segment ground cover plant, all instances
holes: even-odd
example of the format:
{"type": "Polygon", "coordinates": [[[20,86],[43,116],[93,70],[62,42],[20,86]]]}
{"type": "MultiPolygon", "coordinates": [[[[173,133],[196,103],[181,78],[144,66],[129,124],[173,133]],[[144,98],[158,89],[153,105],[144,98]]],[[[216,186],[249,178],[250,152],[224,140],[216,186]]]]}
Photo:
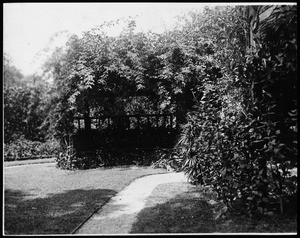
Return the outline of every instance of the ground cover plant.
{"type": "Polygon", "coordinates": [[[5,167],[4,170],[4,182],[5,186],[4,195],[4,231],[6,235],[68,234],[72,233],[73,230],[83,222],[113,196],[134,180],[142,176],[159,173],[165,173],[167,170],[155,169],[148,167],[127,166],[110,168],[103,169],[103,168],[80,171],[68,171],[55,168],[55,163],[41,164],[5,167]]]}

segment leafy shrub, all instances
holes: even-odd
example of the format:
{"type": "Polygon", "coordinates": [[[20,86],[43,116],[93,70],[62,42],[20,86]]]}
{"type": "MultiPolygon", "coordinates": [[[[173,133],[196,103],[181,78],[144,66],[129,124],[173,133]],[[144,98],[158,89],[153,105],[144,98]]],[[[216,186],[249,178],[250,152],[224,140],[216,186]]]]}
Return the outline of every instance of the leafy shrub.
{"type": "Polygon", "coordinates": [[[225,68],[221,80],[212,80],[208,77],[203,84],[203,96],[193,111],[187,113],[187,123],[182,126],[182,133],[177,148],[179,154],[182,159],[182,168],[193,183],[212,186],[228,207],[239,212],[246,212],[250,215],[259,214],[264,214],[273,209],[279,212],[289,212],[295,209],[297,194],[297,177],[290,172],[297,167],[297,143],[296,72],[296,42],[294,32],[295,15],[292,9],[291,14],[283,21],[285,15],[281,14],[276,20],[282,19],[275,23],[265,27],[269,32],[264,39],[266,43],[254,54],[250,54],[245,57],[245,61],[234,67],[232,72],[225,68]],[[267,35],[276,34],[283,37],[278,40],[267,35]]]}
{"type": "Polygon", "coordinates": [[[3,91],[4,97],[3,96],[4,102],[4,143],[10,143],[16,140],[22,135],[26,133],[26,125],[27,109],[29,105],[30,101],[30,90],[26,88],[18,87],[5,87],[3,91]]]}
{"type": "Polygon", "coordinates": [[[61,145],[60,144],[58,140],[54,139],[50,139],[45,142],[40,144],[39,148],[38,149],[42,155],[56,155],[60,152],[62,151],[61,145]]]}
{"type": "Polygon", "coordinates": [[[75,153],[69,151],[60,154],[56,160],[58,168],[71,170],[80,169],[90,169],[100,167],[118,166],[125,165],[130,165],[151,166],[155,168],[163,168],[167,169],[167,164],[171,163],[174,168],[173,162],[170,157],[171,153],[169,149],[162,149],[146,150],[142,149],[134,150],[125,150],[106,150],[82,151],[75,153]],[[167,161],[164,167],[162,160],[167,161]]]}
{"type": "Polygon", "coordinates": [[[23,135],[28,140],[37,141],[44,140],[47,133],[45,129],[40,128],[41,125],[46,116],[47,112],[46,104],[47,102],[47,96],[45,92],[48,87],[41,82],[34,86],[25,86],[4,87],[4,132],[4,142],[8,144],[13,142],[21,136],[23,135]]]}
{"type": "Polygon", "coordinates": [[[177,172],[181,171],[181,161],[178,155],[177,154],[176,150],[170,149],[157,149],[153,155],[153,160],[151,164],[151,167],[156,168],[160,168],[168,170],[177,171],[177,172]]]}
{"type": "Polygon", "coordinates": [[[182,167],[192,183],[212,186],[222,200],[233,210],[237,208],[236,204],[244,204],[239,207],[239,211],[247,212],[251,214],[264,213],[274,208],[274,204],[278,204],[276,209],[283,211],[283,206],[288,204],[290,199],[295,199],[297,188],[297,176],[291,176],[290,169],[296,167],[296,149],[293,144],[282,143],[281,134],[275,124],[267,120],[264,116],[263,104],[249,107],[245,116],[242,111],[232,111],[224,99],[220,85],[208,83],[203,97],[195,111],[188,113],[187,122],[182,128],[182,134],[178,144],[177,149],[182,159],[182,167]]]}
{"type": "Polygon", "coordinates": [[[58,157],[56,159],[56,167],[63,169],[71,170],[80,169],[89,169],[99,167],[99,163],[97,163],[97,157],[95,153],[87,153],[84,155],[80,157],[76,156],[76,154],[75,153],[71,153],[68,151],[64,153],[60,153],[58,157]]]}
{"type": "Polygon", "coordinates": [[[20,138],[13,142],[9,144],[4,144],[4,160],[7,161],[13,160],[32,159],[45,157],[50,156],[56,156],[61,150],[61,148],[59,142],[53,139],[47,141],[43,143],[38,141],[33,141],[25,139],[22,135],[20,138]]]}

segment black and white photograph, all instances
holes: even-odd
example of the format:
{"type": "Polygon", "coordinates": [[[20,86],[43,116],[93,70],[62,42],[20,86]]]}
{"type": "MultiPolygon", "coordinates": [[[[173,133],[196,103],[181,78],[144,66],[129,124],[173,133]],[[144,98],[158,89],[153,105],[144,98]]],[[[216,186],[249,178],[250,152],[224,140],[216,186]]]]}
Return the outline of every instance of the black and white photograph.
{"type": "Polygon", "coordinates": [[[60,2],[3,2],[3,112],[3,169],[2,236],[73,235],[81,236],[192,235],[297,235],[297,158],[298,154],[297,65],[297,2],[239,2],[60,2]]]}

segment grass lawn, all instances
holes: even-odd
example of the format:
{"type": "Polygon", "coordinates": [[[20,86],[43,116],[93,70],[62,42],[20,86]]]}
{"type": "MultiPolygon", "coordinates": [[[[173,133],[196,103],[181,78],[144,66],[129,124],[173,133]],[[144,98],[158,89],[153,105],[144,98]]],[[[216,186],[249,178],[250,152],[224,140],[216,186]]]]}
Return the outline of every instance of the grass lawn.
{"type": "Polygon", "coordinates": [[[47,163],[43,164],[34,164],[19,166],[4,167],[4,230],[6,235],[15,234],[69,234],[92,214],[97,210],[113,196],[134,180],[139,177],[151,174],[162,173],[166,173],[165,170],[147,167],[127,166],[111,168],[103,168],[80,171],[68,171],[55,168],[55,163],[47,163]]]}
{"type": "Polygon", "coordinates": [[[138,215],[136,220],[131,229],[130,233],[219,233],[284,233],[297,232],[297,216],[278,216],[266,217],[254,220],[249,219],[244,216],[228,215],[215,219],[217,214],[219,214],[222,208],[221,203],[216,203],[216,197],[201,186],[197,187],[187,183],[170,183],[160,185],[156,187],[147,201],[145,207],[138,215]]]}

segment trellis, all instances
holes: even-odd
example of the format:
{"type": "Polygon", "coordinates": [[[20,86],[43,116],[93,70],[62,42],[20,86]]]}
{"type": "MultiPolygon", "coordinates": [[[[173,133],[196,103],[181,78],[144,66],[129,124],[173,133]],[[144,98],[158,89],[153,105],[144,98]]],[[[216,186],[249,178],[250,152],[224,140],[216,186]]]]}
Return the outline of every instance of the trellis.
{"type": "Polygon", "coordinates": [[[132,150],[141,149],[146,150],[157,148],[169,148],[173,147],[177,133],[179,125],[175,114],[153,114],[143,115],[138,114],[134,115],[111,116],[89,117],[90,118],[82,117],[74,117],[74,135],[72,139],[72,146],[78,151],[91,151],[99,149],[102,150],[132,150]],[[86,127],[87,120],[90,126],[86,127]]]}
{"type": "MultiPolygon", "coordinates": [[[[159,148],[173,148],[178,132],[179,126],[178,113],[161,113],[121,115],[113,115],[89,116],[89,110],[85,110],[87,112],[80,116],[73,116],[73,130],[69,138],[69,152],[96,151],[97,150],[105,151],[120,150],[151,150],[159,148]]],[[[99,101],[105,98],[115,98],[119,97],[123,98],[136,97],[153,97],[153,93],[149,90],[141,92],[132,90],[131,94],[118,95],[103,93],[98,93],[94,95],[88,95],[99,101]]],[[[84,102],[84,105],[89,105],[89,102],[84,102]]]]}
{"type": "MultiPolygon", "coordinates": [[[[176,115],[172,114],[148,114],[146,115],[136,114],[134,115],[129,115],[109,116],[89,117],[91,124],[91,128],[99,130],[104,129],[110,129],[116,126],[120,128],[120,127],[124,128],[128,130],[136,128],[141,128],[141,126],[151,127],[155,126],[157,128],[161,127],[166,128],[177,128],[178,124],[176,120],[176,115]],[[116,120],[119,124],[113,124],[116,120]]],[[[73,117],[74,125],[75,130],[80,130],[85,129],[85,122],[86,118],[82,117],[73,117]]]]}

